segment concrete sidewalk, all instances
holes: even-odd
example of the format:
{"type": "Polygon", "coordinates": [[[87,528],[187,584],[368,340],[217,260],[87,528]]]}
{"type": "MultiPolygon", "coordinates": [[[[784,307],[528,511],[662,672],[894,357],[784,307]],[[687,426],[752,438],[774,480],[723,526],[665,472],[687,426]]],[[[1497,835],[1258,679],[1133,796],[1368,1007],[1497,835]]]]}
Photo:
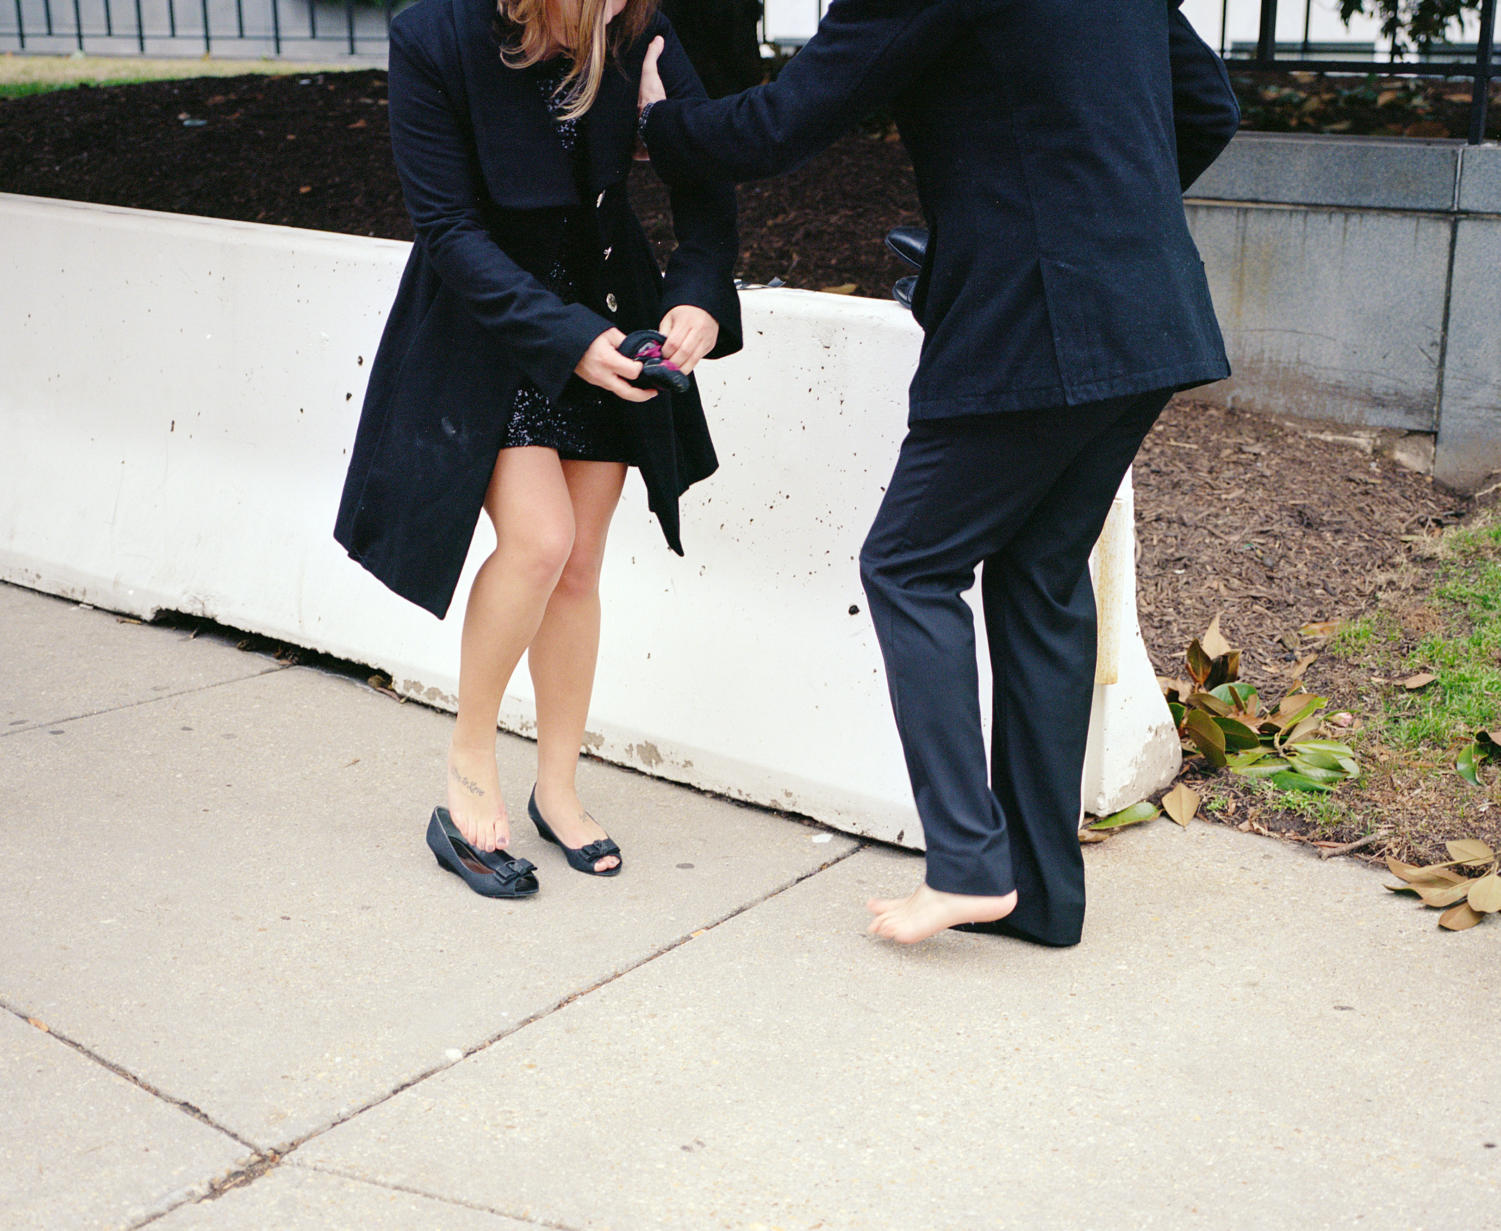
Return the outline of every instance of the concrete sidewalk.
{"type": "MultiPolygon", "coordinates": [[[[422,841],[451,720],[340,677],[0,585],[0,1089],[0,1224],[7,1228],[685,1228],[1252,1228],[1501,1226],[1501,1078],[1493,1055],[1501,977],[1501,925],[1450,936],[1365,868],[1209,825],[1154,824],[1089,850],[1092,903],[1085,944],[1067,952],[954,933],[906,950],[864,936],[864,897],[909,889],[921,859],[590,762],[583,769],[586,798],[627,854],[623,877],[591,881],[521,829],[512,849],[539,864],[544,892],[520,904],[482,900],[435,866],[422,841]]],[[[502,773],[513,800],[530,784],[532,745],[504,739],[502,773]]]]}

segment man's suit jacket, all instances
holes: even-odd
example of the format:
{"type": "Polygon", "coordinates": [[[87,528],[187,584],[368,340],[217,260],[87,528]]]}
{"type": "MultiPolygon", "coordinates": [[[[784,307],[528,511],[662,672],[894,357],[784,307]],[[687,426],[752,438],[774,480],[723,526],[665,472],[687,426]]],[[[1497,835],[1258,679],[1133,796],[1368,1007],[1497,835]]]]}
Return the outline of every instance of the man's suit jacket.
{"type": "MultiPolygon", "coordinates": [[[[677,246],[663,277],[627,196],[640,66],[651,37],[665,36],[664,70],[688,97],[704,93],[665,18],[606,68],[599,96],[581,123],[578,179],[531,75],[504,67],[493,30],[494,0],[421,0],[393,20],[390,39],[389,106],[393,153],[417,237],[375,356],[334,533],[353,557],[396,592],[441,617],[452,600],[519,382],[524,375],[551,399],[561,394],[590,343],[608,329],[656,328],[668,308],[687,303],[706,309],[721,326],[714,357],[731,353],[741,346],[739,302],[731,279],[737,246],[733,192],[724,184],[679,186],[671,198],[677,246]],[[580,302],[566,304],[544,284],[564,248],[566,211],[574,211],[587,242],[570,256],[580,280],[580,302]]],[[[680,552],[677,498],[716,465],[697,390],[641,404],[614,402],[629,421],[649,500],[673,549],[680,552]]]]}
{"type": "Polygon", "coordinates": [[[1180,194],[1232,137],[1240,117],[1223,65],[1166,0],[834,0],[816,34],[771,83],[713,102],[668,98],[648,114],[644,135],[655,166],[670,183],[753,179],[778,173],[804,160],[881,105],[890,104],[912,160],[931,239],[912,305],[926,335],[909,402],[913,420],[1078,404],[1155,389],[1188,387],[1228,376],[1228,365],[1199,255],[1187,230],[1180,194]]]}

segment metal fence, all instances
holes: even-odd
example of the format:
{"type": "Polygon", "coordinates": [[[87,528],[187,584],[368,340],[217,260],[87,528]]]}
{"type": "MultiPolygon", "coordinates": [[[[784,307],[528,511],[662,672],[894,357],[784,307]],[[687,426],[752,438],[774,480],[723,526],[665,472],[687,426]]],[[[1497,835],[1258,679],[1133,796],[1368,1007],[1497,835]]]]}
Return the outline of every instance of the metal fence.
{"type": "Polygon", "coordinates": [[[1303,0],[1303,35],[1300,43],[1278,42],[1277,33],[1279,0],[1260,0],[1258,34],[1254,44],[1232,42],[1226,46],[1231,0],[1221,0],[1221,29],[1220,52],[1230,67],[1240,69],[1418,76],[1469,77],[1473,83],[1467,141],[1474,146],[1483,143],[1491,82],[1495,76],[1493,64],[1497,0],[1482,0],[1476,44],[1427,48],[1412,59],[1398,59],[1394,50],[1378,60],[1373,43],[1369,54],[1358,57],[1343,53],[1349,45],[1310,42],[1314,0],[1303,0]]]}
{"type": "MultiPolygon", "coordinates": [[[[392,15],[411,0],[10,0],[11,13],[0,12],[0,50],[176,55],[191,51],[274,56],[382,56],[392,15]]],[[[1427,48],[1411,58],[1399,58],[1391,51],[1378,51],[1377,42],[1350,38],[1314,40],[1315,0],[1302,0],[1302,39],[1278,39],[1279,0],[1219,0],[1219,50],[1232,67],[1246,69],[1470,78],[1473,84],[1468,138],[1473,145],[1483,141],[1493,66],[1497,0],[1482,0],[1476,43],[1427,48]],[[1255,40],[1229,38],[1232,20],[1258,3],[1255,40]]],[[[765,0],[761,30],[763,41],[789,50],[807,39],[827,6],[827,0],[765,0]]],[[[1200,0],[1194,9],[1213,12],[1200,0]]]]}

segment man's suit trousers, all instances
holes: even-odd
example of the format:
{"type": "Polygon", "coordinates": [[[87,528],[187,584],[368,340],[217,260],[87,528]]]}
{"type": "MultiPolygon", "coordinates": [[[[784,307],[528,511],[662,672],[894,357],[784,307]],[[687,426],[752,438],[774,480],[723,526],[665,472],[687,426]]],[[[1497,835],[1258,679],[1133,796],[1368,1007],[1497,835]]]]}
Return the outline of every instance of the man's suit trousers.
{"type": "Polygon", "coordinates": [[[1084,911],[1084,867],[1077,837],[1085,746],[1094,681],[1097,615],[1087,561],[1120,483],[1170,393],[1158,391],[1073,407],[914,422],[903,444],[889,488],[861,553],[861,574],[885,664],[891,699],[927,847],[926,884],[940,891],[977,895],[1019,894],[1015,912],[1000,924],[975,926],[1047,944],[1070,945],[1080,940],[1084,911]],[[980,718],[974,625],[964,596],[980,568],[983,605],[992,672],[992,749],[988,773],[980,718]]]}

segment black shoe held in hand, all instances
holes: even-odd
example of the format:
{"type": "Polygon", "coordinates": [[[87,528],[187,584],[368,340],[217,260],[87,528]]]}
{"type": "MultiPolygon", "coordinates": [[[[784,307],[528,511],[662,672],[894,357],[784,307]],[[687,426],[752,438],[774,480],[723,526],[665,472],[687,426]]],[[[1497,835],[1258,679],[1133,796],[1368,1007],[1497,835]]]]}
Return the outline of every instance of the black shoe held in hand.
{"type": "Polygon", "coordinates": [[[687,393],[692,379],[673,363],[662,356],[661,348],[666,339],[661,333],[651,330],[638,330],[627,335],[617,348],[625,357],[639,361],[643,366],[640,376],[629,383],[636,387],[658,389],[676,393],[687,393]]]}
{"type": "Polygon", "coordinates": [[[539,888],[534,865],[524,859],[514,859],[507,851],[480,852],[469,844],[459,832],[446,808],[436,807],[427,828],[426,841],[440,866],[460,877],[475,893],[494,898],[517,898],[535,895],[539,888]]]}

